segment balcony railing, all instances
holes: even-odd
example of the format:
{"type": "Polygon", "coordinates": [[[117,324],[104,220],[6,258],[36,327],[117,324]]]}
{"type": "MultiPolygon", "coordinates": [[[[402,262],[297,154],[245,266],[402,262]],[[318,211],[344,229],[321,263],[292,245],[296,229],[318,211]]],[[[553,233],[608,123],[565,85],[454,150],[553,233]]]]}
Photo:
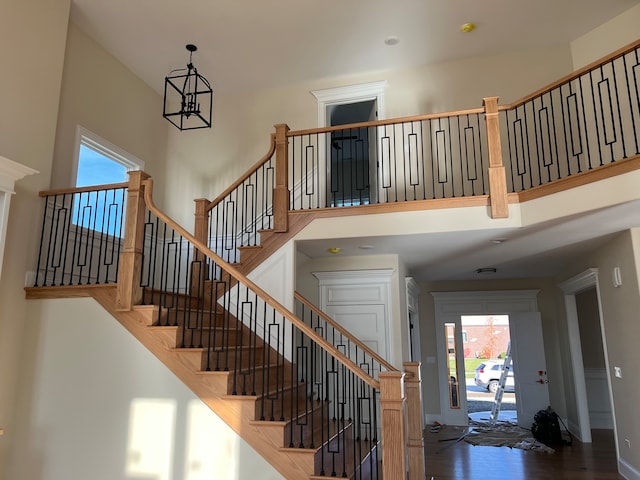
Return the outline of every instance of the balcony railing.
{"type": "Polygon", "coordinates": [[[496,97],[483,99],[483,108],[291,132],[286,125],[278,125],[268,154],[237,183],[208,205],[202,221],[196,230],[202,232],[200,239],[229,261],[237,261],[239,247],[259,245],[259,232],[265,228],[284,233],[288,228],[288,211],[305,211],[432,200],[449,200],[485,197],[494,218],[506,217],[508,213],[508,194],[525,192],[617,162],[640,155],[640,40],[599,61],[510,105],[499,105],[496,97]],[[204,221],[209,221],[209,235],[205,235],[204,221]]]}
{"type": "Polygon", "coordinates": [[[489,164],[484,108],[469,111],[420,116],[412,118],[354,124],[347,127],[338,127],[289,132],[289,183],[291,190],[290,210],[300,210],[391,203],[482,195],[486,195],[489,190],[487,172],[489,164]]]}
{"type": "Polygon", "coordinates": [[[636,43],[551,85],[511,105],[500,107],[500,117],[503,161],[508,167],[508,192],[520,192],[566,178],[635,156],[640,155],[640,76],[639,45],[636,43]]]}
{"type": "Polygon", "coordinates": [[[118,273],[118,260],[122,249],[124,230],[124,213],[128,183],[44,192],[45,205],[43,214],[35,286],[89,285],[111,283],[116,281],[118,273]]]}

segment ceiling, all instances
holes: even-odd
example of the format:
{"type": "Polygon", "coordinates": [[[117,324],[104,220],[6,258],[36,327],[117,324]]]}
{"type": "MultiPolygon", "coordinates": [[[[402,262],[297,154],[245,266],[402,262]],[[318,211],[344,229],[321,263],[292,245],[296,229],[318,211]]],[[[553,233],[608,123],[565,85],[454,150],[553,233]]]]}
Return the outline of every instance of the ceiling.
{"type": "MultiPolygon", "coordinates": [[[[165,75],[172,69],[184,67],[188,59],[187,42],[199,47],[193,58],[199,72],[210,80],[217,94],[235,89],[266,88],[324,78],[386,70],[567,43],[637,4],[638,0],[378,0],[72,0],[71,20],[154,89],[161,93],[165,75]],[[472,33],[462,33],[460,26],[467,22],[475,22],[476,28],[472,33]],[[387,47],[385,39],[397,36],[399,43],[387,47]]],[[[553,275],[576,256],[601,244],[613,233],[640,224],[640,207],[634,202],[570,218],[566,221],[543,224],[528,228],[419,235],[340,239],[302,242],[298,247],[309,256],[328,256],[327,247],[341,247],[341,255],[368,255],[400,252],[412,275],[419,281],[478,279],[477,268],[497,267],[497,274],[481,278],[508,278],[553,275]],[[491,241],[499,238],[507,240],[498,244],[491,241]]]]}
{"type": "Polygon", "coordinates": [[[188,59],[185,44],[192,43],[199,47],[193,59],[200,73],[209,79],[217,92],[238,88],[267,87],[365,72],[391,69],[558,44],[565,44],[637,4],[636,0],[378,0],[72,0],[71,18],[73,22],[157,91],[161,92],[165,75],[172,69],[184,67],[188,59]],[[460,26],[471,21],[478,27],[471,33],[462,33],[460,26]],[[399,44],[389,47],[383,41],[390,36],[398,36],[399,44]]]}
{"type": "Polygon", "coordinates": [[[298,250],[310,257],[320,257],[398,254],[416,281],[505,279],[554,276],[577,258],[596,249],[617,233],[640,225],[640,199],[523,228],[510,228],[392,236],[377,236],[342,238],[335,238],[331,240],[306,240],[297,243],[298,250]],[[496,268],[496,273],[480,274],[476,271],[483,268],[496,268]],[[329,247],[340,248],[339,254],[328,252],[329,247]]]}

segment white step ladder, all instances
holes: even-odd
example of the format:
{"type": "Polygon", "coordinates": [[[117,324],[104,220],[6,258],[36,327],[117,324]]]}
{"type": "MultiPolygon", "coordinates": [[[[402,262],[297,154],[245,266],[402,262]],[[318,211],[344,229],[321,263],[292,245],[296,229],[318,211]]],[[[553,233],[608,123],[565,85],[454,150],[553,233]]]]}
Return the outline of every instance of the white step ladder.
{"type": "Polygon", "coordinates": [[[491,414],[490,418],[490,422],[493,426],[498,419],[500,411],[502,400],[507,378],[513,366],[512,364],[511,349],[511,344],[509,341],[504,361],[501,375],[496,392],[491,414]]]}

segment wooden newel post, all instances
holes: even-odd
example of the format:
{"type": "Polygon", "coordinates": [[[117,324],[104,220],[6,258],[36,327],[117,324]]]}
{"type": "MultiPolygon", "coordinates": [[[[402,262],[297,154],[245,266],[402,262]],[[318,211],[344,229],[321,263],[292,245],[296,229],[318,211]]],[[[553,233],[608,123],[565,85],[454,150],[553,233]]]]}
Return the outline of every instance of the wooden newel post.
{"type": "Polygon", "coordinates": [[[484,106],[488,140],[489,168],[489,187],[491,210],[492,218],[508,218],[508,203],[506,181],[506,174],[502,159],[502,152],[500,134],[498,106],[498,97],[488,97],[483,99],[484,106]]]}
{"type": "Polygon", "coordinates": [[[408,433],[408,454],[409,480],[424,480],[426,474],[423,432],[423,409],[421,384],[420,362],[404,362],[405,378],[405,390],[408,433]]]}
{"type": "MultiPolygon", "coordinates": [[[[209,200],[205,198],[195,199],[194,228],[194,234],[195,238],[205,245],[208,245],[208,233],[209,211],[206,209],[209,204],[209,200]]],[[[199,249],[196,249],[192,266],[191,290],[191,294],[200,298],[204,290],[204,283],[207,279],[207,270],[205,265],[206,257],[199,249]]]]}
{"type": "Polygon", "coordinates": [[[124,242],[119,262],[116,306],[118,310],[129,311],[135,305],[142,302],[142,290],[140,283],[144,237],[145,210],[144,191],[144,181],[151,177],[143,171],[130,171],[129,176],[129,183],[127,195],[124,242]]]}
{"type": "Polygon", "coordinates": [[[288,232],[288,214],[290,202],[290,193],[288,187],[288,141],[287,134],[290,128],[285,124],[279,124],[275,126],[276,130],[276,147],[275,151],[276,159],[275,186],[273,194],[274,231],[279,232],[288,232]]]}
{"type": "Polygon", "coordinates": [[[405,373],[401,372],[382,372],[379,374],[380,386],[381,420],[382,434],[382,467],[384,479],[403,480],[407,478],[407,429],[405,411],[404,380],[405,373]]]}

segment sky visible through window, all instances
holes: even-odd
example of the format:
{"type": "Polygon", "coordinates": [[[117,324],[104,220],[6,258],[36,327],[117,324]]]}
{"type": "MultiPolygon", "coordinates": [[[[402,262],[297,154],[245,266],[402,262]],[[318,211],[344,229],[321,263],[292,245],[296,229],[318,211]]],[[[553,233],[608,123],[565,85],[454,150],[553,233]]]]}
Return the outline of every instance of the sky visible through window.
{"type": "Polygon", "coordinates": [[[80,149],[77,175],[76,182],[76,187],[79,187],[123,182],[127,181],[127,170],[125,166],[107,157],[84,145],[80,145],[80,149]]]}
{"type": "MultiPolygon", "coordinates": [[[[73,223],[88,229],[102,232],[115,237],[121,237],[123,232],[121,223],[123,215],[124,199],[124,189],[104,190],[96,192],[87,192],[74,195],[74,214],[73,223]]],[[[79,154],[76,187],[81,187],[126,182],[128,178],[126,166],[86,146],[81,144],[79,154]]]]}

